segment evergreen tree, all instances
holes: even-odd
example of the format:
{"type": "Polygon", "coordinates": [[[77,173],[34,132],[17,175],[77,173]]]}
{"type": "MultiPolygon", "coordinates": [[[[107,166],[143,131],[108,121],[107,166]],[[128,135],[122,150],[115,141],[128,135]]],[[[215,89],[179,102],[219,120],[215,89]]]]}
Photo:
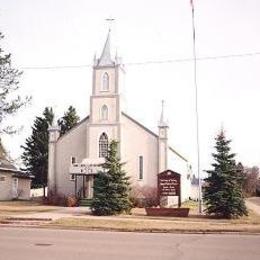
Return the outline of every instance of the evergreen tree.
{"type": "Polygon", "coordinates": [[[2,143],[1,137],[0,139],[0,159],[6,159],[7,155],[7,153],[2,143]]]}
{"type": "Polygon", "coordinates": [[[94,215],[115,215],[120,213],[125,212],[129,213],[132,207],[132,204],[129,199],[129,194],[130,188],[129,177],[127,177],[125,172],[122,168],[123,165],[120,161],[117,150],[118,146],[118,141],[112,141],[109,145],[108,154],[103,165],[103,171],[98,174],[95,178],[94,183],[94,197],[92,202],[91,209],[94,215]]]}
{"type": "Polygon", "coordinates": [[[207,172],[209,176],[205,180],[205,184],[203,198],[206,206],[206,210],[205,210],[207,214],[213,214],[219,217],[228,218],[234,218],[242,216],[247,215],[247,211],[243,197],[242,191],[242,187],[243,179],[236,165],[234,158],[236,154],[230,153],[230,149],[229,145],[231,141],[226,139],[223,129],[216,138],[216,143],[215,147],[217,152],[212,154],[215,161],[212,165],[214,170],[208,170],[207,172]]]}
{"type": "MultiPolygon", "coordinates": [[[[0,45],[0,134],[5,133],[14,133],[15,131],[12,126],[3,126],[3,122],[6,117],[15,113],[31,99],[27,97],[23,101],[19,95],[15,96],[15,91],[18,90],[19,79],[22,73],[16,69],[12,67],[11,58],[11,53],[5,54],[3,50],[0,45]]],[[[0,40],[4,38],[3,34],[0,31],[0,40]]]]}
{"type": "Polygon", "coordinates": [[[42,117],[36,117],[34,124],[32,128],[32,135],[26,139],[25,145],[21,147],[25,150],[22,155],[22,159],[24,163],[26,171],[34,176],[34,178],[32,181],[32,187],[43,187],[45,192],[45,188],[47,185],[48,161],[48,129],[50,125],[52,125],[53,120],[54,116],[52,108],[45,107],[42,117]]]}
{"type": "Polygon", "coordinates": [[[62,118],[58,120],[58,125],[60,126],[61,130],[61,135],[65,134],[68,131],[77,124],[79,120],[79,116],[77,114],[76,109],[72,106],[70,106],[67,111],[68,112],[65,112],[63,117],[62,118]]]}
{"type": "MultiPolygon", "coordinates": [[[[32,183],[32,187],[43,187],[45,193],[45,187],[47,186],[48,164],[48,146],[49,136],[48,129],[50,125],[52,125],[54,118],[54,114],[52,108],[45,107],[42,117],[36,117],[34,124],[32,128],[32,135],[26,139],[25,145],[21,147],[25,150],[22,155],[22,159],[24,163],[26,171],[34,176],[32,183]]],[[[68,110],[64,115],[58,122],[61,128],[63,134],[69,130],[77,123],[79,119],[74,108],[71,105],[68,110]]]]}

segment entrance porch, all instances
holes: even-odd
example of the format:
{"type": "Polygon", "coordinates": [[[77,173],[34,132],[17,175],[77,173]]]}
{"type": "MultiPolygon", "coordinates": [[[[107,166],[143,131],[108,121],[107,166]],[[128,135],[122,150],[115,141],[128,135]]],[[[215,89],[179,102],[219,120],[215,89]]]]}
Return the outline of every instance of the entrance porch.
{"type": "Polygon", "coordinates": [[[74,180],[75,186],[74,190],[75,196],[76,197],[80,199],[91,199],[93,198],[94,190],[94,174],[87,174],[77,173],[72,175],[74,175],[74,180]]]}
{"type": "Polygon", "coordinates": [[[102,165],[104,162],[104,158],[98,158],[94,159],[86,158],[80,163],[73,163],[70,168],[69,173],[71,175],[71,179],[73,179],[75,184],[74,191],[75,197],[85,201],[90,200],[93,198],[94,192],[94,179],[95,175],[102,171],[102,165]]]}

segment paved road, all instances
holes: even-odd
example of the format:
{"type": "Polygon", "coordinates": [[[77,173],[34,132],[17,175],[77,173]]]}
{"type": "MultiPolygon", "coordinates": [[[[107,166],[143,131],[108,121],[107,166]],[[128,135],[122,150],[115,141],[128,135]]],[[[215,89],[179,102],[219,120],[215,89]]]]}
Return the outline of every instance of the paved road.
{"type": "Polygon", "coordinates": [[[160,260],[169,259],[186,259],[199,260],[229,259],[236,260],[245,259],[249,260],[260,259],[260,236],[256,235],[215,235],[167,234],[129,233],[109,232],[87,231],[68,231],[40,229],[4,228],[0,228],[0,259],[3,260],[47,260],[57,259],[68,260],[107,259],[129,259],[133,260],[138,259],[156,259],[160,260]]]}

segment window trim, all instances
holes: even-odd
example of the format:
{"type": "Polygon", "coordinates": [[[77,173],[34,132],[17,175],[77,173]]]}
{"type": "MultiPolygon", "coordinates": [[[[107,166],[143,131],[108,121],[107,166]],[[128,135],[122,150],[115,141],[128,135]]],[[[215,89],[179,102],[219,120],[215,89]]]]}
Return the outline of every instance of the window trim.
{"type": "Polygon", "coordinates": [[[99,158],[106,158],[108,154],[108,135],[104,132],[100,135],[99,139],[98,148],[99,158]],[[105,150],[106,148],[106,152],[105,150]]]}
{"type": "Polygon", "coordinates": [[[108,119],[108,107],[105,103],[101,108],[100,115],[101,121],[107,121],[108,119]]]}
{"type": "Polygon", "coordinates": [[[101,87],[100,91],[103,92],[107,92],[109,91],[110,79],[109,74],[106,72],[105,71],[102,75],[101,87]],[[105,82],[106,84],[106,89],[105,86],[105,82]]]}

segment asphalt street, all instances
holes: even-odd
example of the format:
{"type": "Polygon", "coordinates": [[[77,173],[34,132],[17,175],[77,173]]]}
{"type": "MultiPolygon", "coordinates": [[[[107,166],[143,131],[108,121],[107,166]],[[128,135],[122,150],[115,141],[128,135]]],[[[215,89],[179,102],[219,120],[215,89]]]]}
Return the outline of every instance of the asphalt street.
{"type": "Polygon", "coordinates": [[[0,260],[44,260],[61,259],[65,260],[69,259],[73,260],[102,259],[161,259],[190,259],[194,260],[213,259],[230,259],[235,260],[245,259],[249,260],[260,259],[260,235],[219,234],[175,234],[153,233],[140,233],[88,231],[55,230],[45,229],[10,228],[0,227],[0,260]]]}

